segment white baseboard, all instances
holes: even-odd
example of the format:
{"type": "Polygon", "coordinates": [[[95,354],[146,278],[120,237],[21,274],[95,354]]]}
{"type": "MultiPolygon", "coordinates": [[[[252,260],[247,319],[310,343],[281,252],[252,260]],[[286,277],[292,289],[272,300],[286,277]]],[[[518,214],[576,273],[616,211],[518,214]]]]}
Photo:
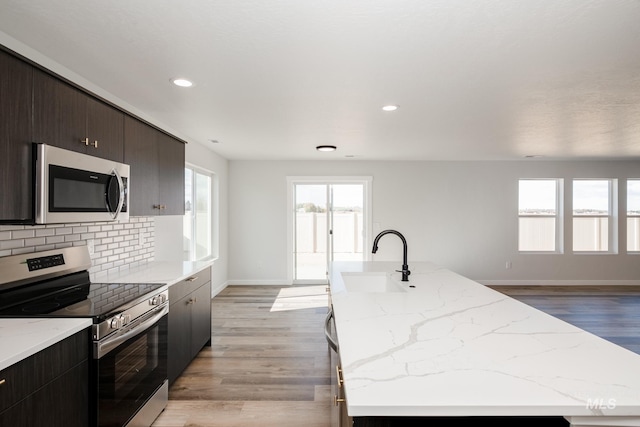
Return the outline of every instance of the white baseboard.
{"type": "Polygon", "coordinates": [[[278,286],[291,286],[292,283],[287,281],[283,279],[284,280],[230,280],[226,283],[229,285],[257,285],[278,286]]]}
{"type": "Polygon", "coordinates": [[[477,282],[487,286],[640,286],[640,280],[476,280],[477,282]]]}
{"type": "Polygon", "coordinates": [[[216,296],[217,295],[228,286],[228,282],[225,282],[217,286],[213,286],[212,284],[211,296],[212,298],[216,296]]]}

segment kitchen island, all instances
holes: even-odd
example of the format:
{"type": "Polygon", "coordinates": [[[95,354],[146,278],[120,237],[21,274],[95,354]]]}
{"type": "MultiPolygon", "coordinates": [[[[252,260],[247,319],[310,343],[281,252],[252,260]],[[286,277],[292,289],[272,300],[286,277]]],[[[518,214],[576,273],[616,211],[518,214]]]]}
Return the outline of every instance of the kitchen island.
{"type": "Polygon", "coordinates": [[[330,275],[331,297],[348,414],[352,417],[536,417],[563,416],[573,425],[640,426],[640,355],[634,353],[453,272],[428,262],[410,264],[409,282],[400,282],[399,263],[379,262],[337,262],[332,264],[330,275]]]}

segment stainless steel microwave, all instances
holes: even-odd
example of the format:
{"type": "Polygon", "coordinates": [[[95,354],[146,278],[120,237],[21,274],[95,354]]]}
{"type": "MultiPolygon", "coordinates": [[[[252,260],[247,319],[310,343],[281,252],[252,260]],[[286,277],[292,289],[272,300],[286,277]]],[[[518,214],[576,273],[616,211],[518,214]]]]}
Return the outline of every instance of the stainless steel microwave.
{"type": "Polygon", "coordinates": [[[125,164],[63,149],[45,144],[34,144],[35,177],[34,182],[35,224],[128,220],[129,216],[128,208],[129,196],[128,186],[130,166],[125,164]]]}

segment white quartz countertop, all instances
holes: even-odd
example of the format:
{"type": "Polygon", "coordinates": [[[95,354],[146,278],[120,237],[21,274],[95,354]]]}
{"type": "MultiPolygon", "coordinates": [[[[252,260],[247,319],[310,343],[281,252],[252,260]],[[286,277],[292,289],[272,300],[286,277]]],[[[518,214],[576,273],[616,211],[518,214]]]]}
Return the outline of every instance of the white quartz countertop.
{"type": "Polygon", "coordinates": [[[349,416],[564,416],[577,425],[587,420],[602,425],[640,425],[640,356],[507,296],[432,263],[409,263],[411,274],[408,282],[400,282],[399,264],[386,262],[335,262],[330,271],[331,292],[349,416]],[[361,276],[367,272],[385,272],[402,287],[400,292],[356,292],[346,288],[350,271],[352,276],[361,276]]]}
{"type": "Polygon", "coordinates": [[[98,274],[92,277],[92,281],[97,282],[120,283],[159,283],[171,285],[185,279],[202,270],[211,266],[214,261],[177,261],[173,262],[167,261],[154,261],[116,273],[102,274],[98,274]]]}
{"type": "Polygon", "coordinates": [[[90,327],[92,323],[91,319],[68,318],[58,319],[28,318],[30,319],[0,319],[0,370],[4,369],[86,328],[90,327]]]}

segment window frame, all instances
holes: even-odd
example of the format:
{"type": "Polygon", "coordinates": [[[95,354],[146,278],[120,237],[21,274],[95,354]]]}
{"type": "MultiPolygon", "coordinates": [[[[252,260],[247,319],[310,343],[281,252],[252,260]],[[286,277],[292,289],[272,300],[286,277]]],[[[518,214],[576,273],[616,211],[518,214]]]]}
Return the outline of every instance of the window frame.
{"type": "Polygon", "coordinates": [[[611,178],[573,178],[571,182],[572,183],[571,190],[571,220],[572,234],[571,245],[572,253],[577,254],[614,254],[618,253],[618,242],[617,207],[618,203],[617,198],[617,179],[611,178]],[[575,198],[574,189],[575,191],[574,183],[580,181],[606,181],[608,184],[608,212],[606,215],[600,214],[576,215],[574,207],[575,198]],[[575,218],[589,219],[587,218],[607,218],[607,250],[575,250],[575,218]]]}
{"type": "Polygon", "coordinates": [[[640,178],[628,178],[626,181],[626,185],[625,204],[625,217],[627,238],[626,241],[626,252],[629,254],[636,255],[640,254],[640,244],[637,249],[630,249],[629,244],[629,237],[628,233],[629,225],[629,219],[636,219],[640,222],[640,211],[637,213],[630,213],[629,206],[629,199],[630,201],[629,192],[629,182],[638,182],[640,185],[640,178]]]}
{"type": "MultiPolygon", "coordinates": [[[[186,187],[185,190],[185,221],[189,218],[192,225],[192,231],[190,241],[190,247],[188,251],[183,247],[183,261],[199,261],[217,259],[218,237],[218,219],[217,211],[218,207],[217,198],[218,191],[217,190],[217,175],[213,172],[204,168],[189,163],[185,163],[185,175],[187,169],[192,170],[192,189],[193,207],[191,211],[187,211],[186,207],[187,197],[186,187]],[[197,252],[194,249],[196,243],[194,237],[198,233],[196,223],[194,216],[195,210],[195,206],[197,205],[196,196],[197,191],[195,190],[196,174],[207,176],[210,180],[209,203],[210,208],[209,213],[209,228],[210,232],[209,239],[209,250],[207,255],[199,258],[195,257],[197,252]]],[[[183,238],[184,236],[184,225],[183,227],[183,238]]]]}
{"type": "Polygon", "coordinates": [[[555,205],[556,207],[555,214],[521,214],[520,211],[519,201],[518,204],[518,253],[525,254],[563,254],[564,246],[563,218],[564,182],[563,178],[518,178],[518,201],[520,196],[520,181],[555,181],[555,205]],[[520,249],[520,218],[555,218],[554,250],[524,250],[520,249]]]}

